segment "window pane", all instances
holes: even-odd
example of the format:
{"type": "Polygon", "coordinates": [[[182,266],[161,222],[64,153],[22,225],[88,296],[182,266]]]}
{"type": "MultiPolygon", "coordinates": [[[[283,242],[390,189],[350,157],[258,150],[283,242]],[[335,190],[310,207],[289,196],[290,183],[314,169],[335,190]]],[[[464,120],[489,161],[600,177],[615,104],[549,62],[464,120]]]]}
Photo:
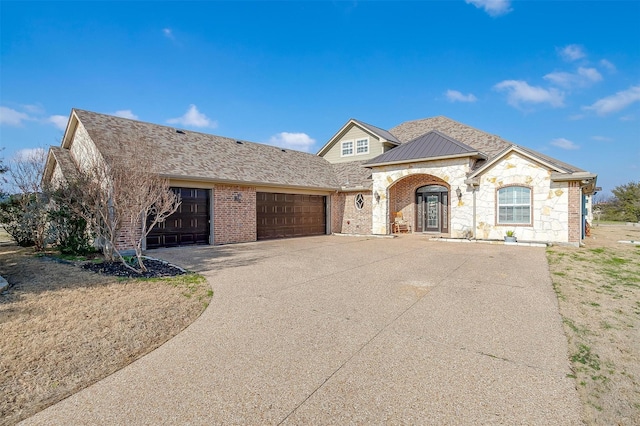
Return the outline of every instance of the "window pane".
{"type": "Polygon", "coordinates": [[[500,189],[498,192],[498,223],[512,224],[527,224],[531,222],[531,188],[514,186],[500,189]]]}
{"type": "Polygon", "coordinates": [[[363,139],[361,140],[357,140],[356,143],[357,153],[367,153],[368,151],[368,141],[367,139],[363,139]]]}

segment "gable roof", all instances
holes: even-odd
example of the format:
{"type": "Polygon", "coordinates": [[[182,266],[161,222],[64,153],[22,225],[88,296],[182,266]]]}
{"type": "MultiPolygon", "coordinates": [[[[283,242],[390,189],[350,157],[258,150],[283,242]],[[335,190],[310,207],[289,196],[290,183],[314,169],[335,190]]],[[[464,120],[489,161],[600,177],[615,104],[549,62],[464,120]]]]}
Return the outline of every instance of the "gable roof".
{"type": "Polygon", "coordinates": [[[515,152],[528,159],[540,163],[554,172],[563,175],[569,175],[575,173],[585,173],[584,170],[578,169],[547,156],[543,155],[531,150],[513,144],[502,152],[491,159],[483,163],[469,174],[469,179],[473,179],[479,175],[512,152],[515,152]]]}
{"type": "Polygon", "coordinates": [[[512,145],[498,136],[487,133],[443,116],[434,117],[404,122],[389,131],[395,135],[403,142],[407,142],[433,130],[436,130],[485,154],[490,158],[512,145]]]}
{"type": "MultiPolygon", "coordinates": [[[[71,118],[82,124],[102,155],[107,159],[117,155],[126,155],[130,144],[143,137],[149,141],[158,157],[156,172],[166,177],[228,183],[296,187],[330,190],[339,188],[329,162],[322,158],[312,154],[272,146],[186,130],[178,130],[172,127],[143,122],[76,109],[73,109],[71,118]]],[[[63,148],[68,146],[73,135],[64,135],[63,148]]]]}
{"type": "Polygon", "coordinates": [[[368,124],[356,119],[352,119],[353,122],[357,123],[363,127],[367,128],[370,132],[380,136],[387,141],[396,144],[402,143],[392,134],[388,131],[378,127],[368,124]]]}
{"type": "Polygon", "coordinates": [[[485,158],[477,150],[465,144],[434,130],[427,133],[382,154],[368,161],[365,165],[369,166],[387,164],[396,164],[408,162],[413,162],[421,160],[432,160],[437,158],[470,157],[478,157],[485,158]]]}
{"type": "Polygon", "coordinates": [[[318,151],[316,155],[321,156],[325,154],[337,141],[344,134],[354,125],[366,132],[375,136],[383,142],[398,146],[401,142],[398,138],[388,131],[352,118],[351,118],[341,127],[339,131],[335,133],[323,147],[318,151]]]}

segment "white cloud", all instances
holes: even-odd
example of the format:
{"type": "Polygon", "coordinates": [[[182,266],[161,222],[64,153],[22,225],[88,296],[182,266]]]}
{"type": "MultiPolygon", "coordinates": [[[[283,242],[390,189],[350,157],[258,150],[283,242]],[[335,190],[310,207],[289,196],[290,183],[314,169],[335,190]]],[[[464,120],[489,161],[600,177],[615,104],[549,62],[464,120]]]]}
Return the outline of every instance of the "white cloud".
{"type": "Polygon", "coordinates": [[[587,87],[594,83],[602,80],[602,75],[594,68],[589,68],[579,67],[576,73],[558,72],[550,73],[544,76],[545,79],[556,85],[567,88],[578,87],[587,87]]]}
{"type": "Polygon", "coordinates": [[[611,62],[605,59],[603,59],[599,61],[599,62],[602,67],[606,69],[610,72],[616,72],[617,70],[616,66],[611,62]]]}
{"type": "Polygon", "coordinates": [[[27,148],[16,151],[13,157],[13,161],[27,161],[37,159],[44,158],[45,154],[45,150],[42,148],[27,148]]]}
{"type": "Polygon", "coordinates": [[[602,136],[592,136],[591,139],[596,141],[603,142],[613,142],[613,138],[602,136]]]}
{"type": "Polygon", "coordinates": [[[22,108],[29,113],[34,114],[43,114],[44,110],[42,106],[37,104],[25,104],[27,105],[22,105],[22,108]]]}
{"type": "Polygon", "coordinates": [[[521,103],[547,103],[554,107],[559,107],[563,106],[564,94],[553,88],[549,89],[545,89],[541,87],[530,86],[527,82],[518,80],[505,80],[495,85],[494,89],[507,92],[508,103],[515,107],[519,107],[521,103]]]}
{"type": "Polygon", "coordinates": [[[633,86],[626,90],[618,92],[616,94],[600,99],[590,106],[583,107],[583,109],[595,111],[599,115],[605,115],[622,110],[632,104],[640,101],[640,85],[633,86]]]}
{"type": "Polygon", "coordinates": [[[115,112],[112,114],[118,117],[130,119],[134,120],[138,120],[138,116],[135,114],[130,110],[119,110],[115,112]]]}
{"type": "Polygon", "coordinates": [[[483,9],[488,14],[493,17],[504,15],[512,11],[511,4],[511,0],[464,0],[468,4],[473,4],[475,7],[483,9]]]}
{"type": "Polygon", "coordinates": [[[172,30],[169,28],[164,28],[162,31],[165,37],[166,37],[171,40],[175,41],[175,37],[173,34],[172,30]]]}
{"type": "Polygon", "coordinates": [[[567,150],[574,150],[579,149],[579,146],[577,145],[573,142],[567,139],[563,138],[556,138],[551,141],[551,145],[567,150]]]}
{"type": "Polygon", "coordinates": [[[448,91],[444,94],[450,102],[456,102],[454,101],[465,102],[476,102],[477,98],[472,94],[464,95],[460,92],[455,90],[446,90],[448,91]]]}
{"type": "Polygon", "coordinates": [[[23,122],[32,119],[26,114],[4,106],[0,106],[0,124],[4,125],[15,126],[22,126],[23,122]]]}
{"type": "Polygon", "coordinates": [[[67,122],[68,120],[66,116],[58,115],[52,115],[46,119],[47,122],[52,124],[62,131],[66,130],[67,122]]]}
{"type": "Polygon", "coordinates": [[[579,45],[575,44],[571,44],[557,50],[559,54],[565,61],[572,62],[582,58],[587,57],[583,47],[579,45]]]}
{"type": "Polygon", "coordinates": [[[635,121],[635,116],[633,114],[629,114],[624,116],[623,116],[618,119],[621,121],[635,121]]]}
{"type": "Polygon", "coordinates": [[[285,148],[289,148],[306,152],[310,152],[310,150],[316,142],[316,141],[305,133],[298,133],[282,132],[272,136],[269,140],[269,143],[273,145],[285,148]]]}
{"type": "Polygon", "coordinates": [[[196,105],[191,104],[189,108],[185,114],[180,117],[167,120],[168,123],[173,124],[180,124],[184,126],[197,127],[205,127],[214,128],[218,126],[217,121],[213,121],[204,114],[198,111],[196,105]]]}

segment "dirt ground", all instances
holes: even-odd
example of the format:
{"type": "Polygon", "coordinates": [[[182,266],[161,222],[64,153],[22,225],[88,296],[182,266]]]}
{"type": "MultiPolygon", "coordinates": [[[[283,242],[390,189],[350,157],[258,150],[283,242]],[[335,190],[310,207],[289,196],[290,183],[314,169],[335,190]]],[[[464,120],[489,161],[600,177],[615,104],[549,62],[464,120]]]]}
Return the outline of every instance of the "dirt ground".
{"type": "Polygon", "coordinates": [[[583,402],[583,418],[586,424],[603,425],[640,425],[640,245],[619,243],[620,240],[640,241],[640,226],[602,225],[592,228],[591,237],[587,237],[583,249],[558,246],[550,247],[547,251],[551,275],[558,298],[559,306],[569,343],[569,356],[572,362],[577,388],[583,402]]]}
{"type": "Polygon", "coordinates": [[[203,277],[193,274],[150,280],[120,279],[101,275],[47,258],[34,257],[32,250],[0,243],[0,274],[13,286],[0,297],[0,425],[12,424],[33,414],[118,370],[159,346],[193,322],[202,312],[211,298],[211,290],[203,277]]]}

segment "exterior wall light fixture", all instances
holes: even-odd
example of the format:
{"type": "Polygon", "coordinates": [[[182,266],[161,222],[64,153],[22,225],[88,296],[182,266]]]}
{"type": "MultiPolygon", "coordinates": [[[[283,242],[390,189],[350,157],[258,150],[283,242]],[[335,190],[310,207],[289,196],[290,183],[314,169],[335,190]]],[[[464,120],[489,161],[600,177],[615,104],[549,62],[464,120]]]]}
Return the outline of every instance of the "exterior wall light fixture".
{"type": "Polygon", "coordinates": [[[374,197],[377,203],[379,203],[381,197],[380,196],[379,192],[377,191],[374,192],[374,197]]]}
{"type": "Polygon", "coordinates": [[[233,194],[233,201],[237,202],[241,202],[242,200],[242,194],[238,192],[237,192],[233,194]]]}
{"type": "Polygon", "coordinates": [[[462,196],[462,192],[460,188],[458,186],[456,190],[456,194],[457,196],[459,201],[461,201],[462,196]]]}

